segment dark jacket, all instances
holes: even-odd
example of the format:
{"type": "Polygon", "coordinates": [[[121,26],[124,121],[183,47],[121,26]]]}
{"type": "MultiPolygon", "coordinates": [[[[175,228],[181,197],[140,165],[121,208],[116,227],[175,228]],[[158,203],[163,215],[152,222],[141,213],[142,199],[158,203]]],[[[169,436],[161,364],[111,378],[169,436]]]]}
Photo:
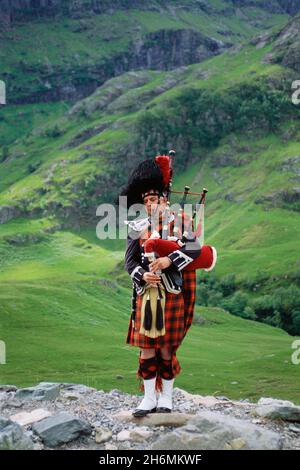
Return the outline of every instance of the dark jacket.
{"type": "MultiPolygon", "coordinates": [[[[142,278],[144,273],[149,270],[149,261],[144,255],[144,249],[139,242],[139,238],[135,239],[131,238],[130,233],[127,238],[127,247],[125,255],[125,268],[131,277],[134,284],[138,291],[146,283],[142,278]]],[[[164,271],[172,276],[172,272],[176,272],[177,276],[175,276],[178,280],[178,273],[191,262],[199,256],[201,249],[199,242],[197,238],[193,238],[188,241],[185,246],[179,248],[168,255],[172,262],[172,265],[164,271]]]]}

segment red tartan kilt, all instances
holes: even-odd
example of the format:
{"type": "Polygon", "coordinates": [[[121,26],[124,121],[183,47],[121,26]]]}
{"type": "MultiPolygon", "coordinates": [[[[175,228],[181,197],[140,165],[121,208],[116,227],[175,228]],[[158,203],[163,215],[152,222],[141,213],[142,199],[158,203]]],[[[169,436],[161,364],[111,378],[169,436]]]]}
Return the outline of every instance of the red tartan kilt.
{"type": "Polygon", "coordinates": [[[134,329],[130,318],[127,339],[126,343],[143,348],[151,348],[167,346],[168,345],[177,346],[181,343],[193,320],[193,315],[195,299],[196,281],[196,275],[195,271],[183,271],[183,288],[181,294],[173,294],[166,291],[165,320],[165,328],[166,332],[164,336],[160,336],[157,338],[151,338],[139,333],[141,322],[141,309],[142,297],[137,295],[136,316],[134,329]]]}

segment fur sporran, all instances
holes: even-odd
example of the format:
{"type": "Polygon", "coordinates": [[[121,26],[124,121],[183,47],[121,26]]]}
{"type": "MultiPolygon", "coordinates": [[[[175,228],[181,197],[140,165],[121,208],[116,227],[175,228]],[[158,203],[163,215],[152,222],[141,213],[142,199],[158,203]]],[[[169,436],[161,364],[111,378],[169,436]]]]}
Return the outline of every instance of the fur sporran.
{"type": "Polygon", "coordinates": [[[165,335],[165,310],[166,296],[165,289],[162,283],[158,283],[157,287],[151,287],[148,283],[145,287],[144,293],[142,294],[141,317],[141,326],[139,332],[140,333],[151,338],[156,338],[165,335]]]}

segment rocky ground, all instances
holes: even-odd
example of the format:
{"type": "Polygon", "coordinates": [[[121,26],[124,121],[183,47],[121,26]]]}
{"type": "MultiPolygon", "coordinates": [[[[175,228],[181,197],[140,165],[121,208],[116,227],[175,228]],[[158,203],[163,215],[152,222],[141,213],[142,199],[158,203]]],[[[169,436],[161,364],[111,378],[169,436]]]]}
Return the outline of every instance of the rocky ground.
{"type": "Polygon", "coordinates": [[[232,401],[225,397],[192,395],[178,388],[174,388],[174,408],[172,414],[153,414],[141,419],[132,417],[132,410],[141,402],[141,396],[134,396],[114,389],[108,393],[78,384],[54,383],[41,383],[34,387],[19,389],[12,385],[0,385],[0,449],[53,449],[136,450],[159,449],[167,450],[230,449],[300,449],[300,407],[290,402],[268,398],[261,398],[256,404],[245,401],[232,401]]]}

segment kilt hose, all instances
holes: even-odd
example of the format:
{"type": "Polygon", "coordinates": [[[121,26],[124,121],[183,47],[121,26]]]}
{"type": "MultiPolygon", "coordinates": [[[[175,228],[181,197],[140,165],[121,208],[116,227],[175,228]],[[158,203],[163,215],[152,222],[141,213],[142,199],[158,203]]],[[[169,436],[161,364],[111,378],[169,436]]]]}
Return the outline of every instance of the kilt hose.
{"type": "MultiPolygon", "coordinates": [[[[165,363],[161,356],[161,348],[167,346],[171,349],[171,360],[172,376],[174,377],[180,373],[181,367],[176,355],[177,350],[184,338],[192,323],[193,319],[196,290],[196,271],[182,271],[183,281],[182,292],[178,294],[173,294],[166,291],[165,318],[165,335],[155,338],[151,338],[139,333],[141,322],[141,311],[142,297],[137,295],[135,325],[132,324],[132,315],[130,319],[126,343],[135,346],[142,348],[154,348],[156,352],[156,361],[149,361],[151,364],[151,373],[152,377],[156,364],[157,373],[156,388],[157,392],[162,390],[162,381],[163,371],[165,368],[165,363]]],[[[141,359],[141,352],[140,350],[139,367],[136,375],[139,382],[139,390],[144,391],[143,378],[148,375],[145,371],[145,365],[147,361],[141,359]]]]}

